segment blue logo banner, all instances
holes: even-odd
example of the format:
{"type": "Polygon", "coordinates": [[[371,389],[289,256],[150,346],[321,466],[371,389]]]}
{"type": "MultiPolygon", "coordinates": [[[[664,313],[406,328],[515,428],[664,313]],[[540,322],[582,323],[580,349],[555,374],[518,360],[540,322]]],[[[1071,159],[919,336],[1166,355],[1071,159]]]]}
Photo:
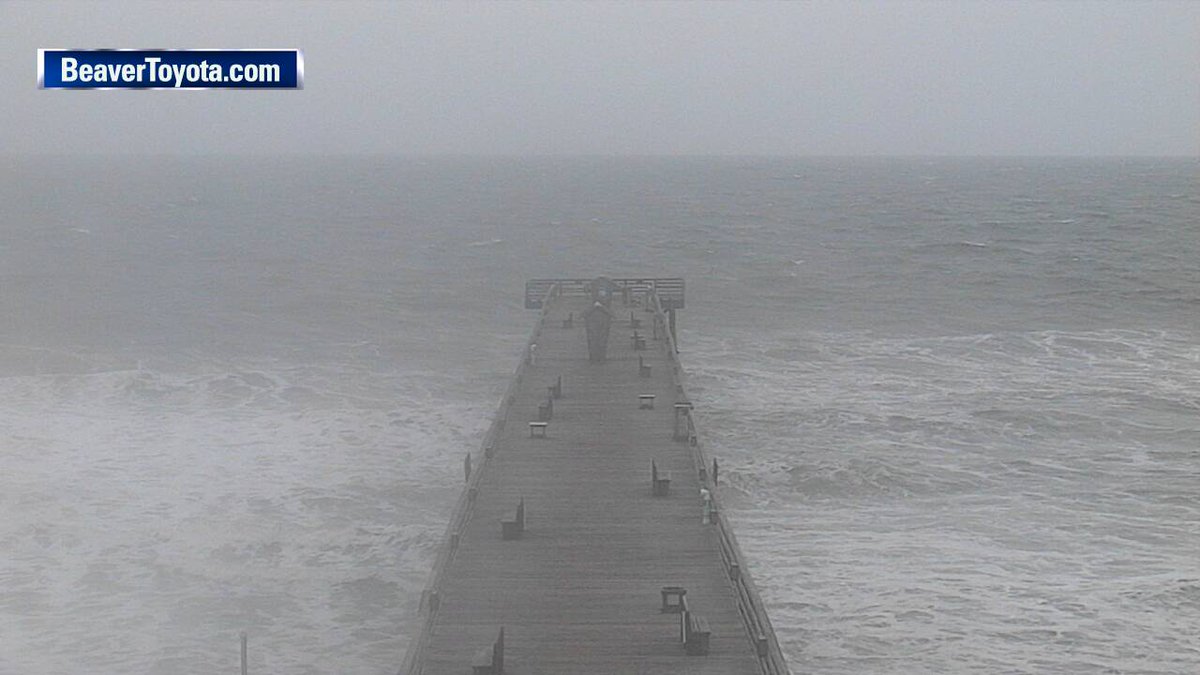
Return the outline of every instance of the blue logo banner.
{"type": "Polygon", "coordinates": [[[64,49],[38,49],[38,87],[49,89],[303,89],[303,52],[295,49],[199,50],[64,49]]]}

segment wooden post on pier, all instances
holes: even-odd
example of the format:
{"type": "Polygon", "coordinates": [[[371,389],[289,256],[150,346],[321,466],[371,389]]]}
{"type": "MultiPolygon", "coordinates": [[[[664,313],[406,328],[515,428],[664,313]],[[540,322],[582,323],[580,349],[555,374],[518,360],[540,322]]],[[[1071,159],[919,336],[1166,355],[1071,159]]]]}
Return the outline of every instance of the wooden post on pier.
{"type": "Polygon", "coordinates": [[[247,675],[248,671],[248,637],[246,632],[242,632],[240,635],[240,653],[241,675],[247,675]]]}

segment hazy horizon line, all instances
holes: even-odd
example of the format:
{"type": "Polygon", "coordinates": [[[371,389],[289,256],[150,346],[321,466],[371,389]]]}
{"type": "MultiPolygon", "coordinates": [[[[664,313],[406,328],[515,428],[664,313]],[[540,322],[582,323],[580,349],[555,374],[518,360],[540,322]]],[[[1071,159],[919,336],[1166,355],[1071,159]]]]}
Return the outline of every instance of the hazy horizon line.
{"type": "Polygon", "coordinates": [[[1020,154],[960,154],[950,153],[904,154],[744,153],[676,153],[672,154],[596,153],[420,153],[398,152],[281,152],[266,153],[222,152],[79,152],[66,153],[44,152],[0,152],[0,156],[12,158],[96,159],[109,158],[232,158],[244,159],[295,158],[375,158],[429,160],[461,159],[468,160],[589,159],[890,159],[916,160],[947,159],[1088,159],[1109,160],[1132,159],[1200,160],[1200,154],[1048,154],[1042,155],[1020,154]]]}

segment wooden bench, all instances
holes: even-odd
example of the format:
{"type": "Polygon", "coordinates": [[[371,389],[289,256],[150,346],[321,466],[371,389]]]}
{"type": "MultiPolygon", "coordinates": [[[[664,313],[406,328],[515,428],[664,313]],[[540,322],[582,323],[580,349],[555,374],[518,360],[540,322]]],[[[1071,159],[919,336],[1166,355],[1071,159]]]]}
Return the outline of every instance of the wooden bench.
{"type": "Polygon", "coordinates": [[[501,521],[502,529],[502,539],[509,540],[520,538],[524,531],[525,527],[525,510],[524,503],[522,498],[517,506],[512,519],[501,521]]]}
{"type": "Polygon", "coordinates": [[[639,334],[635,331],[632,337],[633,349],[636,351],[641,351],[646,349],[646,345],[645,338],[639,334]]]}
{"type": "Polygon", "coordinates": [[[482,647],[476,652],[472,661],[472,669],[473,675],[504,675],[504,628],[500,627],[498,638],[490,646],[482,647]]]}
{"type": "Polygon", "coordinates": [[[684,611],[683,616],[685,637],[684,642],[685,650],[688,655],[707,655],[709,651],[711,632],[708,620],[692,611],[684,611]]]}
{"type": "Polygon", "coordinates": [[[639,394],[639,409],[654,409],[654,401],[657,395],[651,394],[639,394]]]}
{"type": "Polygon", "coordinates": [[[691,610],[686,595],[686,591],[679,587],[663,587],[664,608],[663,612],[674,612],[680,614],[679,637],[685,648],[685,652],[689,655],[708,655],[711,635],[711,630],[708,620],[691,610]],[[670,605],[671,609],[667,609],[667,590],[682,591],[678,596],[678,602],[670,605]]]}
{"type": "Polygon", "coordinates": [[[439,607],[440,595],[438,591],[434,589],[426,589],[422,591],[419,609],[420,614],[425,615],[436,612],[439,607]]]}
{"type": "Polygon", "coordinates": [[[546,438],[548,423],[543,421],[531,422],[529,424],[531,438],[546,438]]]}
{"type": "Polygon", "coordinates": [[[655,463],[652,459],[652,495],[658,497],[663,497],[668,496],[671,478],[670,472],[659,472],[655,463]]]}
{"type": "Polygon", "coordinates": [[[690,422],[690,416],[693,405],[689,402],[678,402],[674,404],[673,433],[673,439],[677,441],[687,440],[689,434],[693,426],[690,422]]]}

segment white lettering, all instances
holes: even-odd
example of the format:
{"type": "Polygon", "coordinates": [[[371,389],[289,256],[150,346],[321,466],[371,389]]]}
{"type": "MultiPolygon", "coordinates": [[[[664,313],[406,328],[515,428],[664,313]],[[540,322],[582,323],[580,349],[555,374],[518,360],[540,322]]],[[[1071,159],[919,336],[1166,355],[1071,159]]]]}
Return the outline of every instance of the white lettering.
{"type": "Polygon", "coordinates": [[[63,82],[74,82],[77,78],[77,67],[78,63],[77,59],[68,57],[61,60],[61,78],[63,82]]]}
{"type": "Polygon", "coordinates": [[[150,81],[152,83],[158,82],[156,77],[159,63],[161,61],[161,57],[148,57],[144,60],[149,67],[150,81]]]}
{"type": "Polygon", "coordinates": [[[112,82],[119,80],[119,72],[120,68],[119,64],[96,64],[93,71],[94,82],[112,82]]]}
{"type": "Polygon", "coordinates": [[[100,55],[82,60],[59,54],[60,70],[60,82],[64,84],[91,84],[103,87],[124,84],[182,88],[193,87],[207,88],[214,83],[237,83],[243,86],[253,83],[271,83],[281,81],[281,69],[278,64],[258,63],[235,63],[227,68],[218,63],[211,63],[207,59],[193,63],[169,63],[173,58],[143,56],[141,63],[111,62],[111,55],[100,55]],[[101,63],[87,63],[92,59],[105,61],[101,63]]]}

